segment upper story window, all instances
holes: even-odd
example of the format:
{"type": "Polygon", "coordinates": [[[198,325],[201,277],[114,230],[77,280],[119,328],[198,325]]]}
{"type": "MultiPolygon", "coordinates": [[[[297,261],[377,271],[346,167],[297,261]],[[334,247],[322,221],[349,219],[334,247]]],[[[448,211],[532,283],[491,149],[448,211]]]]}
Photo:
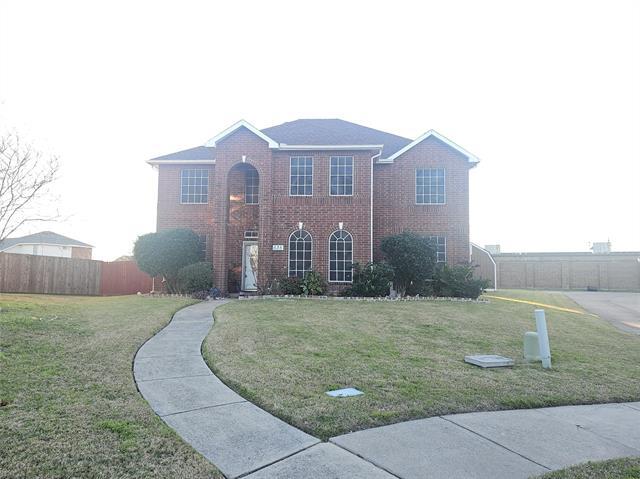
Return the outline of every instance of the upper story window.
{"type": "Polygon", "coordinates": [[[313,188],[313,157],[290,157],[290,196],[311,196],[313,188]]]}
{"type": "Polygon", "coordinates": [[[446,236],[429,236],[429,241],[430,239],[436,251],[436,260],[438,263],[442,263],[446,262],[446,236]]]}
{"type": "Polygon", "coordinates": [[[181,172],[181,203],[190,204],[204,204],[208,203],[208,195],[209,173],[208,169],[183,169],[181,172]]]}
{"type": "Polygon", "coordinates": [[[330,195],[335,196],[351,196],[353,193],[353,156],[334,156],[330,158],[330,195]]]}
{"type": "Polygon", "coordinates": [[[343,230],[338,230],[331,234],[329,241],[329,282],[351,282],[353,273],[353,240],[351,234],[343,230]]]}
{"type": "Polygon", "coordinates": [[[416,169],[416,204],[445,204],[445,168],[426,168],[426,169],[416,169]]]}
{"type": "Polygon", "coordinates": [[[312,268],[312,237],[306,230],[297,230],[292,233],[289,238],[289,268],[288,273],[289,277],[294,277],[303,278],[306,272],[310,271],[312,268]]]}
{"type": "Polygon", "coordinates": [[[257,170],[250,168],[245,173],[245,204],[258,204],[259,200],[259,176],[257,170]]]}

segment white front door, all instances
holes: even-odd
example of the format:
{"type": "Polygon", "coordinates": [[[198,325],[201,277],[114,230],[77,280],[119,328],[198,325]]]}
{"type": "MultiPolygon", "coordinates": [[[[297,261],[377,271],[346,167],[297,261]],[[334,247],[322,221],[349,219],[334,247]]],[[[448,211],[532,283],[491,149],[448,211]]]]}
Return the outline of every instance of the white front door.
{"type": "Polygon", "coordinates": [[[242,267],[243,271],[242,286],[242,290],[247,291],[257,291],[258,259],[258,246],[257,242],[243,242],[243,254],[242,267]]]}

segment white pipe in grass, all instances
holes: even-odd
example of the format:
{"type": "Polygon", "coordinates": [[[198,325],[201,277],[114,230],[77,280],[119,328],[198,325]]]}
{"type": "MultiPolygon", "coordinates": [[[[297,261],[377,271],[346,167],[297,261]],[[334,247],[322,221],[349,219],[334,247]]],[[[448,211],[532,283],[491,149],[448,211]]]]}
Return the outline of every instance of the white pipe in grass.
{"type": "Polygon", "coordinates": [[[543,368],[547,369],[551,367],[551,358],[548,334],[544,310],[540,309],[536,309],[534,312],[536,321],[536,327],[538,335],[540,354],[543,368]]]}

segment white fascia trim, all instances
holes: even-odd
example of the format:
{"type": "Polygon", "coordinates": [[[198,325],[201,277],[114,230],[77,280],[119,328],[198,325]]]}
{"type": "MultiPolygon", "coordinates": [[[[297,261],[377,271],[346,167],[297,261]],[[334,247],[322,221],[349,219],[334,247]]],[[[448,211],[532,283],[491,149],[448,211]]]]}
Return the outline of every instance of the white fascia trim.
{"type": "Polygon", "coordinates": [[[480,160],[474,155],[447,138],[443,136],[434,130],[430,130],[400,150],[389,157],[388,158],[379,160],[379,163],[392,163],[395,159],[423,141],[430,137],[434,137],[456,150],[468,158],[469,163],[471,163],[475,166],[480,160]]]}
{"type": "Polygon", "coordinates": [[[217,160],[212,160],[147,160],[146,163],[151,165],[174,164],[188,165],[191,164],[215,164],[217,160]]]}
{"type": "Polygon", "coordinates": [[[383,145],[296,145],[280,144],[279,149],[282,150],[372,150],[379,149],[383,148],[383,145]]]}
{"type": "Polygon", "coordinates": [[[269,137],[249,123],[244,120],[240,120],[231,126],[207,141],[204,146],[211,147],[215,147],[217,142],[239,129],[243,127],[247,129],[253,133],[260,138],[267,142],[270,148],[278,148],[278,143],[269,137]]]}

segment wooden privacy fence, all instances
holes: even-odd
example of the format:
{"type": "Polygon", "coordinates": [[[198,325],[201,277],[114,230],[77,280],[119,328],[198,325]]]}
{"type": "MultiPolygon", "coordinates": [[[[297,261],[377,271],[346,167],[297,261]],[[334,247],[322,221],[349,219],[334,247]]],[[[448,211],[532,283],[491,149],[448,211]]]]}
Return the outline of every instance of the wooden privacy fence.
{"type": "Polygon", "coordinates": [[[0,292],[15,293],[90,295],[119,295],[134,294],[138,292],[147,293],[152,290],[152,278],[140,270],[134,261],[110,262],[83,259],[4,253],[0,253],[0,292]]]}

